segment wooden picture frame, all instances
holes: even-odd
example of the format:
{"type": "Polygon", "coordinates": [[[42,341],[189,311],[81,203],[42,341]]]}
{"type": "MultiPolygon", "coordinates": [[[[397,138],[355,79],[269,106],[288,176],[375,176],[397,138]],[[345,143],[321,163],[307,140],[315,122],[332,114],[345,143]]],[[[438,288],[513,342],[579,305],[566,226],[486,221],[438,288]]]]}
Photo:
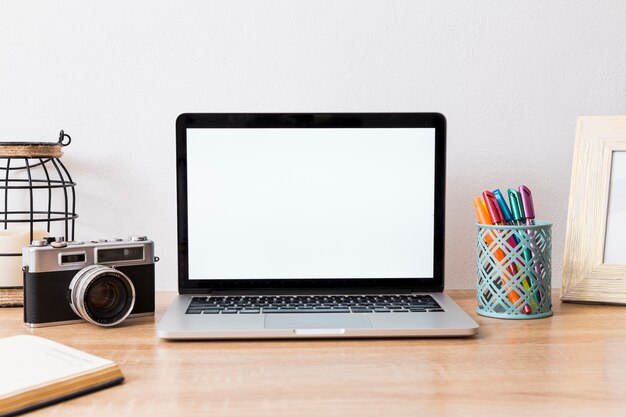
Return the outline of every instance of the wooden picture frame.
{"type": "MultiPolygon", "coordinates": [[[[626,264],[605,263],[605,247],[611,182],[612,164],[615,152],[626,152],[626,116],[602,116],[598,117],[579,117],[577,123],[577,129],[573,160],[566,233],[561,295],[561,301],[619,304],[626,304],[626,264]]],[[[626,240],[624,246],[626,252],[626,240]]]]}

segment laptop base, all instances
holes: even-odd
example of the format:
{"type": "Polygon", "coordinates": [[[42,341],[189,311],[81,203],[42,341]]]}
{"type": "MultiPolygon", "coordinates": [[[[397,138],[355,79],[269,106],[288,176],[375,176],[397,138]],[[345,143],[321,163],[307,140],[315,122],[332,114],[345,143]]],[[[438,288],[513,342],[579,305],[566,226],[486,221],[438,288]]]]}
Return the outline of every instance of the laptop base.
{"type": "Polygon", "coordinates": [[[477,333],[479,325],[449,297],[442,293],[429,293],[441,306],[444,312],[396,313],[354,313],[252,314],[220,315],[185,314],[193,295],[180,295],[175,298],[157,328],[157,336],[164,339],[175,340],[216,339],[256,339],[299,338],[367,338],[390,337],[440,337],[471,336],[477,333]]]}

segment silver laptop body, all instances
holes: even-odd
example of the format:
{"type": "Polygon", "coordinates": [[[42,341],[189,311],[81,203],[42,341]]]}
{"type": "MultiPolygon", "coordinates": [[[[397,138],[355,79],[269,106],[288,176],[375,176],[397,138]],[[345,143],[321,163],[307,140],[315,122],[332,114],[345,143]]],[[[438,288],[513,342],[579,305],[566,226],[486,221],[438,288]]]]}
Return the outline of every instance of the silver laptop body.
{"type": "Polygon", "coordinates": [[[177,120],[177,172],[179,293],[156,328],[158,337],[169,339],[303,338],[469,336],[476,334],[479,326],[444,293],[445,151],[445,117],[435,113],[375,113],[293,114],[181,114],[177,120]]]}

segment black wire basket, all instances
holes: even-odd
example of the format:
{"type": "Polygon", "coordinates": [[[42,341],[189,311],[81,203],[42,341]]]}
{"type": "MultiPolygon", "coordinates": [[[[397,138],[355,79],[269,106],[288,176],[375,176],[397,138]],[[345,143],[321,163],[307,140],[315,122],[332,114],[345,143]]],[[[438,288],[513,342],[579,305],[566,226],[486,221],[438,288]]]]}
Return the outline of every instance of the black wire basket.
{"type": "MultiPolygon", "coordinates": [[[[0,204],[0,221],[5,232],[17,228],[28,230],[28,243],[43,236],[53,236],[67,240],[74,240],[74,232],[75,220],[78,216],[76,210],[75,183],[66,167],[60,159],[63,153],[62,149],[71,143],[71,137],[62,131],[57,142],[0,142],[0,204]]],[[[19,257],[21,263],[21,251],[15,249],[11,251],[0,251],[0,259],[19,257]]],[[[6,287],[0,279],[0,287],[6,287]]],[[[0,294],[0,305],[3,304],[0,294]]]]}

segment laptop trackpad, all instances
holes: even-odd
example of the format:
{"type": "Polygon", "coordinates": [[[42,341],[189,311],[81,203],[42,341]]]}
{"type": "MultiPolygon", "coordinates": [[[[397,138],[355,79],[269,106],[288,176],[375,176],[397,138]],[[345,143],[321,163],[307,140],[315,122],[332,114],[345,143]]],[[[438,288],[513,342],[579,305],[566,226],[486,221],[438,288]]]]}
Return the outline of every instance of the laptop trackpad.
{"type": "Polygon", "coordinates": [[[372,326],[369,320],[365,315],[359,314],[296,314],[265,315],[265,329],[338,329],[371,328],[372,326]]]}

